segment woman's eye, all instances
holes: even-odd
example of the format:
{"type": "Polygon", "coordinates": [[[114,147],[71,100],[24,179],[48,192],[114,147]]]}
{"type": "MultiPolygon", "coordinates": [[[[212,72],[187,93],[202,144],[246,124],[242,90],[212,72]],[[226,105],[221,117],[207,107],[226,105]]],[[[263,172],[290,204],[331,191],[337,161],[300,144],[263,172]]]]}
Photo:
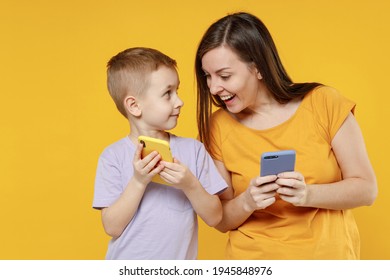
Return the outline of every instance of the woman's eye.
{"type": "Polygon", "coordinates": [[[222,81],[223,80],[226,80],[230,78],[230,76],[221,76],[222,81]]]}

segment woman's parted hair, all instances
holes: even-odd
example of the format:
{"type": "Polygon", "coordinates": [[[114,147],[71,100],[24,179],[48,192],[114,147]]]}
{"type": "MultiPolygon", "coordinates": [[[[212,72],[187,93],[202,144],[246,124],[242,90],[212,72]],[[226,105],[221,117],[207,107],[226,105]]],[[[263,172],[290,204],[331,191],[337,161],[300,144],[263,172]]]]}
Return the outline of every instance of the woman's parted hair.
{"type": "Polygon", "coordinates": [[[125,96],[132,95],[136,96],[143,93],[147,87],[149,82],[149,74],[163,65],[176,70],[177,66],[176,61],[156,49],[141,47],[133,47],[125,50],[112,57],[107,64],[107,84],[108,90],[117,107],[121,114],[127,118],[127,114],[124,104],[125,96]]]}
{"type": "Polygon", "coordinates": [[[283,66],[271,35],[267,28],[260,19],[253,15],[248,13],[241,12],[228,15],[218,20],[210,26],[203,36],[197,49],[195,63],[195,69],[197,84],[197,116],[199,136],[201,141],[205,144],[206,149],[210,152],[209,123],[213,105],[226,109],[225,104],[216,96],[212,96],[207,85],[207,81],[202,68],[202,57],[209,51],[223,45],[227,46],[233,50],[243,62],[250,64],[255,66],[262,76],[262,80],[267,88],[276,100],[281,103],[286,103],[293,99],[302,97],[311,90],[322,84],[316,83],[293,83],[283,66]]]}

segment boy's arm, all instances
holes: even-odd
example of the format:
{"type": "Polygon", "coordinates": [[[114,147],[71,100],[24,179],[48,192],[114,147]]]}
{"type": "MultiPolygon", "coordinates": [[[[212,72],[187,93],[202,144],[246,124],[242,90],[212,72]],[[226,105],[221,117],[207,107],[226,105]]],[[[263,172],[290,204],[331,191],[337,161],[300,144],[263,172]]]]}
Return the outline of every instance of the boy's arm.
{"type": "Polygon", "coordinates": [[[214,227],[222,220],[222,206],[218,196],[209,194],[202,186],[198,179],[194,176],[190,170],[176,159],[175,158],[173,163],[167,162],[161,162],[166,167],[160,172],[160,176],[174,187],[182,190],[191,203],[195,211],[207,225],[214,227]]]}
{"type": "Polygon", "coordinates": [[[152,177],[160,172],[164,166],[161,165],[155,166],[161,159],[160,155],[155,151],[141,160],[141,154],[143,146],[139,144],[135,153],[133,161],[134,173],[133,177],[131,178],[124,191],[118,199],[118,200],[108,207],[102,209],[102,222],[106,233],[114,238],[118,238],[132,219],[138,208],[145,191],[147,184],[151,181],[152,177]]]}
{"type": "Polygon", "coordinates": [[[110,236],[114,238],[118,238],[132,219],[137,209],[145,191],[145,185],[137,181],[132,177],[124,191],[115,203],[106,208],[103,208],[101,213],[102,217],[102,222],[106,233],[110,236]]]}

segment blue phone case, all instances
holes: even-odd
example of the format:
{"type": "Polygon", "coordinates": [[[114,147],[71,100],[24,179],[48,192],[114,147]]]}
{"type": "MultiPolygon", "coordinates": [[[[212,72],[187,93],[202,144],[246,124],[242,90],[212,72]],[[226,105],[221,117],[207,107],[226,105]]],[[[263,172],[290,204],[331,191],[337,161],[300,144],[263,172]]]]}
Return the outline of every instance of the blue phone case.
{"type": "Polygon", "coordinates": [[[261,154],[260,175],[263,176],[272,175],[276,175],[282,172],[294,171],[296,154],[294,150],[282,150],[284,151],[268,152],[261,154]]]}

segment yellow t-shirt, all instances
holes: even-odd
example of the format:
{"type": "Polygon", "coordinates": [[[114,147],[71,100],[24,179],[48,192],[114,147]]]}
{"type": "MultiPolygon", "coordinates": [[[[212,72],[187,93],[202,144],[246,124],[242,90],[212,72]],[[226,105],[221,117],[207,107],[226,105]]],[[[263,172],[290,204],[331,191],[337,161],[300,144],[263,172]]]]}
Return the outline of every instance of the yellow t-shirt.
{"type": "MultiPolygon", "coordinates": [[[[336,182],[342,179],[341,172],[331,146],[331,141],[350,112],[354,111],[355,103],[345,98],[334,89],[326,86],[322,86],[315,89],[304,97],[295,114],[287,121],[270,129],[260,130],[251,129],[239,123],[224,110],[220,109],[213,114],[212,119],[211,139],[212,144],[211,151],[213,158],[223,162],[230,173],[235,196],[245,191],[249,184],[250,180],[260,174],[260,156],[263,152],[295,149],[297,154],[295,170],[303,174],[307,184],[319,184],[336,182]]],[[[229,232],[229,238],[226,250],[226,257],[230,259],[360,259],[360,239],[358,230],[351,210],[331,210],[303,207],[297,207],[284,201],[277,197],[276,203],[265,209],[256,211],[240,226],[229,232]]]]}

